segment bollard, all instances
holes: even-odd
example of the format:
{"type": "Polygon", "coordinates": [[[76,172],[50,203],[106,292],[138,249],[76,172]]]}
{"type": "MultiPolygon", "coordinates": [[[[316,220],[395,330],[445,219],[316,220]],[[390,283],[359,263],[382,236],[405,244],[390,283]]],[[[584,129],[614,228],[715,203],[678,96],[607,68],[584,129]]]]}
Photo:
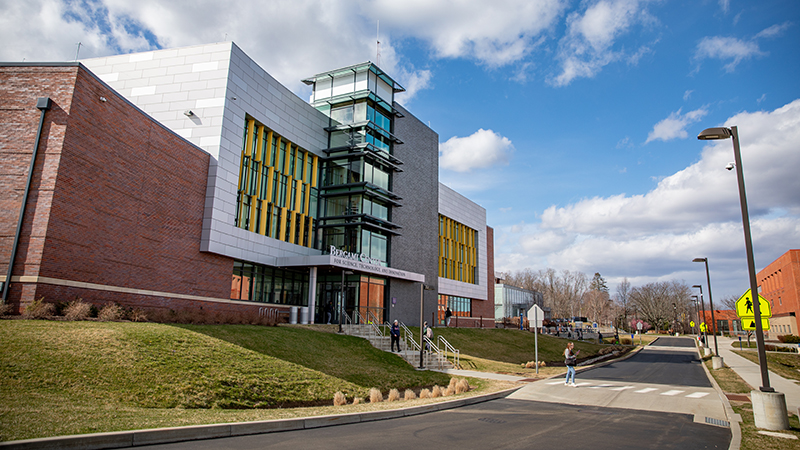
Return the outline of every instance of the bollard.
{"type": "Polygon", "coordinates": [[[772,392],[763,392],[759,390],[750,391],[756,428],[764,429],[776,431],[789,429],[788,415],[785,397],[784,393],[772,392]]]}
{"type": "Polygon", "coordinates": [[[713,356],[712,359],[712,368],[715,370],[720,369],[724,367],[723,360],[723,358],[719,356],[713,356]]]}

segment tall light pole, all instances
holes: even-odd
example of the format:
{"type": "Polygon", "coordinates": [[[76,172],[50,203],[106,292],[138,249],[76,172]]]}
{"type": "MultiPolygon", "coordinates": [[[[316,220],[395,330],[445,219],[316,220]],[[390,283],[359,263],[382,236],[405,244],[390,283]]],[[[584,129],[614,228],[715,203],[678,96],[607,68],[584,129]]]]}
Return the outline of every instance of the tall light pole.
{"type": "Polygon", "coordinates": [[[699,300],[697,295],[691,295],[692,301],[693,306],[694,304],[697,321],[696,325],[699,336],[701,331],[700,328],[700,323],[699,304],[699,300]]]}
{"type": "Polygon", "coordinates": [[[345,306],[344,295],[345,289],[344,291],[345,281],[345,275],[352,275],[353,273],[352,271],[348,271],[343,269],[341,274],[340,297],[340,305],[339,310],[340,316],[338,321],[339,323],[339,333],[342,333],[342,322],[344,314],[345,306]]]}
{"type": "Polygon", "coordinates": [[[735,161],[747,259],[751,294],[755,304],[754,317],[759,364],[761,371],[762,385],[758,391],[751,391],[755,423],[756,427],[777,430],[789,429],[789,424],[786,412],[786,402],[784,394],[775,392],[774,388],[770,387],[759,301],[759,294],[755,268],[754,258],[748,209],[747,204],[739,139],[737,126],[729,128],[725,127],[709,128],[702,131],[697,138],[701,140],[715,140],[732,138],[735,161]]]}
{"type": "MultiPolygon", "coordinates": [[[[702,286],[700,285],[694,285],[693,288],[700,288],[700,304],[702,313],[702,317],[701,324],[704,323],[706,317],[705,316],[704,299],[703,301],[702,286]]],[[[707,337],[707,331],[708,327],[706,325],[705,329],[700,329],[703,334],[703,340],[707,349],[709,344],[707,337]]]]}
{"type": "MultiPolygon", "coordinates": [[[[710,275],[709,277],[707,258],[695,258],[692,262],[705,262],[709,300],[711,314],[714,339],[715,346],[715,350],[714,354],[719,357],[718,345],[717,341],[716,324],[714,314],[713,302],[711,293],[710,284],[710,275]]],[[[700,289],[701,302],[703,298],[702,285],[694,285],[693,287],[700,289]]],[[[703,314],[705,320],[705,311],[703,314]]],[[[706,326],[706,330],[708,330],[708,326],[706,326]]],[[[707,331],[705,337],[707,338],[707,331]]]]}
{"type": "MultiPolygon", "coordinates": [[[[749,216],[747,204],[739,140],[737,126],[729,128],[724,127],[704,129],[698,136],[698,140],[715,140],[732,138],[740,201],[750,284],[751,294],[755,304],[758,305],[758,291],[750,226],[749,216]]],[[[761,373],[762,385],[759,389],[763,392],[774,392],[774,389],[770,387],[763,332],[761,320],[760,307],[755,307],[754,313],[757,348],[761,373]]]]}
{"type": "Polygon", "coordinates": [[[434,288],[430,286],[426,286],[423,282],[420,285],[420,319],[419,323],[420,333],[420,354],[419,369],[424,369],[424,332],[423,328],[424,318],[424,311],[423,313],[424,305],[424,294],[423,296],[425,290],[433,290],[434,288]]]}

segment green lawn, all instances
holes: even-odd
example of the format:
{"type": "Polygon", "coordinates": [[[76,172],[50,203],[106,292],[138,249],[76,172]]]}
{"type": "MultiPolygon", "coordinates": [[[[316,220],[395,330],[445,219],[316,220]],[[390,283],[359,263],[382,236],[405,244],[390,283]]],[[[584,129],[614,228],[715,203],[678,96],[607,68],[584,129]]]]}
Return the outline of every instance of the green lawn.
{"type": "MultiPolygon", "coordinates": [[[[443,336],[456,348],[460,350],[461,355],[514,364],[520,364],[535,360],[535,338],[534,333],[519,330],[507,329],[444,328],[436,328],[434,332],[443,336]]],[[[564,358],[563,354],[568,340],[540,334],[538,338],[538,346],[539,360],[550,363],[555,362],[563,363],[564,358]]],[[[575,343],[575,350],[582,350],[579,359],[584,359],[598,355],[599,351],[606,346],[580,341],[570,341],[575,343]]]]}
{"type": "Polygon", "coordinates": [[[0,361],[0,441],[60,435],[244,420],[263,420],[264,416],[253,411],[296,406],[331,405],[334,392],[341,391],[349,397],[367,395],[369,388],[376,387],[384,391],[447,384],[450,376],[436,372],[419,372],[395,355],[377,350],[362,339],[298,328],[237,325],[196,326],[137,323],[0,320],[0,335],[3,345],[0,361]]]}
{"type": "MultiPolygon", "coordinates": [[[[768,369],[776,373],[785,378],[800,381],[800,355],[792,353],[774,352],[766,352],[767,364],[768,369]]],[[[759,364],[758,356],[757,352],[749,351],[735,351],[735,353],[750,360],[755,363],[759,364]]]]}
{"type": "MultiPolygon", "coordinates": [[[[331,332],[336,327],[224,325],[177,325],[121,322],[18,320],[0,320],[0,338],[3,343],[0,362],[0,441],[74,434],[298,417],[397,407],[389,404],[331,407],[334,392],[343,391],[349,399],[367,396],[368,390],[374,386],[384,392],[449,384],[449,376],[435,371],[417,371],[397,355],[375,349],[366,340],[331,332]]],[[[461,353],[465,368],[533,376],[534,369],[521,369],[520,364],[534,360],[534,334],[517,330],[440,328],[435,331],[445,336],[461,353]]],[[[566,340],[539,335],[539,360],[562,363],[566,340]]],[[[582,358],[592,357],[607,346],[576,342],[582,358]]],[[[496,382],[472,379],[473,393],[505,387],[496,382]]],[[[564,368],[549,365],[538,376],[563,372],[564,368]]],[[[415,400],[422,403],[436,400],[415,400]]]]}

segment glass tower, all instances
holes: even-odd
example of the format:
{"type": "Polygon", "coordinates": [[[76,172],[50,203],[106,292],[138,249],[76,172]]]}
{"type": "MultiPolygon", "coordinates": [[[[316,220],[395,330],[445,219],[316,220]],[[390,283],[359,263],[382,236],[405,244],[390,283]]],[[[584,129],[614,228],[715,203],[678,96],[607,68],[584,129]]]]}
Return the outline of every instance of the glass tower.
{"type": "Polygon", "coordinates": [[[394,156],[394,146],[403,144],[393,133],[395,117],[403,117],[394,107],[394,94],[405,90],[373,63],[367,62],[316,75],[303,81],[313,87],[310,104],[329,116],[328,137],[328,148],[324,150],[326,156],[322,157],[319,188],[318,248],[328,251],[333,247],[340,250],[366,256],[372,264],[389,265],[391,238],[399,234],[400,226],[392,222],[392,209],[401,205],[401,198],[392,192],[393,173],[401,171],[402,162],[394,156]]]}

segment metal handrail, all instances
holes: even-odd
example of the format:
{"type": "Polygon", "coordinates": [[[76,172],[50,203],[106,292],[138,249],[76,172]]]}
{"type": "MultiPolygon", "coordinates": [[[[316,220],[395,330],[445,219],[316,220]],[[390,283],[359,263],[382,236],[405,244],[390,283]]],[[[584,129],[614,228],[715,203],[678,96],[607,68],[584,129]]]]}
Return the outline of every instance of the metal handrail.
{"type": "Polygon", "coordinates": [[[448,358],[447,354],[449,352],[453,354],[453,363],[455,368],[460,368],[460,350],[453,347],[443,336],[439,335],[437,338],[437,342],[443,343],[444,351],[444,356],[446,360],[448,358]]]}
{"type": "Polygon", "coordinates": [[[406,347],[412,351],[420,351],[420,346],[414,338],[414,335],[403,322],[399,322],[400,327],[402,331],[403,339],[401,340],[405,341],[406,347]]]}
{"type": "Polygon", "coordinates": [[[436,355],[436,361],[439,367],[439,371],[443,369],[443,362],[447,361],[446,354],[439,348],[438,343],[435,343],[430,339],[426,336],[423,336],[424,342],[428,344],[429,352],[436,355]]]}
{"type": "Polygon", "coordinates": [[[367,323],[371,324],[376,336],[382,338],[386,337],[383,328],[385,325],[381,323],[373,313],[374,312],[367,310],[367,319],[368,319],[367,323]]]}

